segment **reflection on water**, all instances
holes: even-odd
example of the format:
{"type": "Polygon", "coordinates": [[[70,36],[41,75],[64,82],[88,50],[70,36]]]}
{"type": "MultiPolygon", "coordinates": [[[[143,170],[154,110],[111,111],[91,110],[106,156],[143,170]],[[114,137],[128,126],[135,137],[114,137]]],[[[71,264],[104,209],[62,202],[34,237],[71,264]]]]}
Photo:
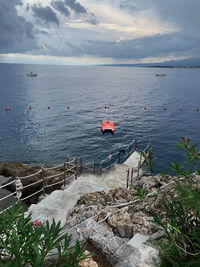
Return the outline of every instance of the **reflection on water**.
{"type": "Polygon", "coordinates": [[[0,150],[0,161],[15,161],[29,163],[52,165],[64,161],[66,155],[83,156],[92,161],[98,161],[105,158],[110,154],[115,152],[126,144],[131,143],[133,139],[137,138],[139,147],[144,148],[151,139],[153,143],[153,154],[160,159],[155,168],[159,170],[164,168],[168,162],[178,158],[171,152],[174,150],[172,140],[178,140],[181,136],[190,137],[192,141],[198,143],[200,126],[199,119],[200,113],[196,112],[196,107],[200,105],[199,75],[200,69],[167,69],[163,70],[167,75],[163,80],[155,75],[159,70],[154,68],[107,67],[103,66],[86,67],[26,65],[0,64],[0,139],[1,143],[0,150]],[[102,135],[101,130],[101,120],[111,120],[115,121],[115,135],[102,135]],[[39,75],[36,77],[27,77],[26,72],[31,69],[39,75]],[[11,107],[11,111],[5,111],[4,107],[11,107]],[[165,105],[168,110],[163,110],[165,105]],[[179,107],[184,108],[181,112],[179,107]],[[110,109],[104,107],[109,105],[110,109]]]}

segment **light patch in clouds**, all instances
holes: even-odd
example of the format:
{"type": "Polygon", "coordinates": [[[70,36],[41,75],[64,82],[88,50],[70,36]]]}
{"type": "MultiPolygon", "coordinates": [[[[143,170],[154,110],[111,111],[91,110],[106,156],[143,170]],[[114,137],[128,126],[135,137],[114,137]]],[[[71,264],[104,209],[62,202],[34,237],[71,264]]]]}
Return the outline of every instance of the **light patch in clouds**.
{"type": "Polygon", "coordinates": [[[46,64],[52,64],[57,65],[55,64],[61,65],[59,64],[66,65],[87,65],[102,64],[106,63],[109,64],[115,61],[111,60],[113,59],[91,56],[71,57],[63,57],[39,55],[19,54],[14,53],[16,54],[8,53],[10,54],[0,54],[0,61],[5,63],[9,63],[13,62],[13,60],[18,63],[25,63],[46,64]]]}
{"type": "Polygon", "coordinates": [[[69,57],[63,57],[39,55],[19,54],[15,54],[9,53],[11,54],[0,54],[0,61],[3,63],[10,63],[14,62],[23,64],[28,63],[42,64],[61,65],[89,65],[110,64],[129,64],[148,63],[150,62],[155,63],[159,63],[164,61],[179,60],[186,59],[189,57],[185,56],[176,57],[172,55],[167,57],[149,57],[138,59],[127,59],[129,60],[120,59],[116,60],[115,58],[97,57],[93,56],[69,57]]]}
{"type": "MultiPolygon", "coordinates": [[[[105,3],[93,1],[90,0],[88,4],[88,1],[83,1],[85,5],[87,3],[88,9],[94,13],[100,22],[96,27],[95,30],[111,34],[111,31],[119,32],[118,40],[123,32],[125,37],[128,39],[132,36],[134,38],[143,37],[152,35],[170,33],[175,32],[179,30],[177,26],[173,25],[172,23],[166,22],[161,21],[159,17],[154,14],[152,9],[148,10],[143,10],[139,12],[137,10],[131,14],[123,10],[118,7],[113,6],[107,2],[105,3]]],[[[81,29],[81,25],[80,23],[77,25],[74,24],[74,28],[75,27],[79,26],[81,29]]],[[[83,26],[85,29],[86,25],[83,26]]],[[[116,38],[116,35],[113,36],[116,38]]],[[[87,26],[90,27],[90,25],[87,26]]]]}

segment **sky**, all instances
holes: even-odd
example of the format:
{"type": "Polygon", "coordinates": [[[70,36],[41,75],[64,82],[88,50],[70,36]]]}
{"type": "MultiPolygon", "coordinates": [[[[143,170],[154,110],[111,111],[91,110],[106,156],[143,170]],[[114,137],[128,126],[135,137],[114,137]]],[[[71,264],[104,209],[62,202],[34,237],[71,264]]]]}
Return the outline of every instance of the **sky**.
{"type": "Polygon", "coordinates": [[[200,58],[200,0],[105,0],[0,0],[0,62],[17,63],[56,64],[88,65],[97,64],[123,64],[156,63],[200,58]]]}

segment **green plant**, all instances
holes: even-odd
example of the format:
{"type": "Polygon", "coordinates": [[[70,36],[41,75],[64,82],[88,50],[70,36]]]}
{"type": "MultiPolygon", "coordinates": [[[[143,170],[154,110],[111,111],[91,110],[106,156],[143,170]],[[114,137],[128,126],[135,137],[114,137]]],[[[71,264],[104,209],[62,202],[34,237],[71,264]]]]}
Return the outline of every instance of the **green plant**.
{"type": "Polygon", "coordinates": [[[60,226],[60,222],[56,223],[54,220],[50,225],[48,221],[44,223],[33,224],[31,220],[31,214],[25,216],[24,210],[22,204],[18,203],[13,205],[10,209],[1,214],[0,221],[0,266],[10,267],[28,266],[40,267],[45,265],[45,262],[50,252],[56,255],[55,262],[51,266],[64,266],[77,267],[80,261],[90,256],[91,255],[84,255],[85,247],[81,248],[78,240],[75,245],[72,245],[72,239],[70,235],[60,233],[62,229],[60,226]]]}
{"type": "Polygon", "coordinates": [[[136,186],[136,190],[133,195],[139,197],[139,199],[140,199],[144,200],[149,192],[144,188],[138,186],[137,188],[136,186]]]}
{"type": "Polygon", "coordinates": [[[200,174],[199,168],[198,168],[200,160],[200,153],[196,150],[197,146],[195,145],[191,146],[189,138],[183,142],[176,142],[176,147],[185,153],[185,161],[181,163],[176,162],[171,164],[170,165],[177,178],[174,181],[169,198],[163,201],[163,211],[161,216],[152,211],[155,223],[163,230],[163,236],[156,240],[156,245],[160,248],[161,266],[200,266],[200,189],[195,174],[200,174]]]}
{"type": "Polygon", "coordinates": [[[143,151],[139,152],[140,155],[144,161],[144,162],[147,167],[147,168],[151,175],[152,175],[152,171],[153,167],[157,164],[156,161],[157,158],[152,158],[152,154],[151,147],[146,151],[143,151]]]}

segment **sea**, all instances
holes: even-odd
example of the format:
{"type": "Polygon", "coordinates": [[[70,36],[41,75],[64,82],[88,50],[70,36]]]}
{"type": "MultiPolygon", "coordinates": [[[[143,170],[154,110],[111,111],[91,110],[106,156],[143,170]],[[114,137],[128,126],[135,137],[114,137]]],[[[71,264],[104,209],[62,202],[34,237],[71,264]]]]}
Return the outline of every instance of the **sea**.
{"type": "Polygon", "coordinates": [[[180,141],[180,137],[190,138],[193,144],[200,144],[200,95],[200,68],[159,68],[108,66],[64,66],[9,64],[0,64],[0,161],[13,161],[38,165],[52,166],[64,162],[67,156],[81,156],[90,162],[98,162],[115,153],[129,144],[136,138],[139,150],[143,150],[147,145],[152,140],[152,151],[156,164],[154,168],[155,173],[166,169],[169,163],[174,161],[183,160],[182,154],[176,150],[174,141],[180,141]],[[110,120],[115,122],[115,134],[102,134],[101,125],[102,120],[110,120]],[[157,77],[156,73],[166,72],[166,77],[157,77]],[[32,72],[37,73],[37,77],[30,77],[26,74],[32,72]]]}

